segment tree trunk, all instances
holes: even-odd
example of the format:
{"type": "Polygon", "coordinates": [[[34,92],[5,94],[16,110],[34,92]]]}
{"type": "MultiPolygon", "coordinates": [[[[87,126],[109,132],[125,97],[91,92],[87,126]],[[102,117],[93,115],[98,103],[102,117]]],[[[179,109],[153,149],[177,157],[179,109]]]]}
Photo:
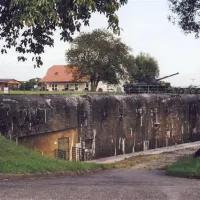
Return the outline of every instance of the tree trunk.
{"type": "Polygon", "coordinates": [[[99,82],[99,78],[98,74],[94,73],[95,74],[91,75],[90,79],[91,85],[91,90],[92,92],[96,92],[97,87],[99,82]]]}
{"type": "Polygon", "coordinates": [[[91,92],[96,92],[97,87],[96,86],[94,83],[95,82],[91,83],[91,92]]]}

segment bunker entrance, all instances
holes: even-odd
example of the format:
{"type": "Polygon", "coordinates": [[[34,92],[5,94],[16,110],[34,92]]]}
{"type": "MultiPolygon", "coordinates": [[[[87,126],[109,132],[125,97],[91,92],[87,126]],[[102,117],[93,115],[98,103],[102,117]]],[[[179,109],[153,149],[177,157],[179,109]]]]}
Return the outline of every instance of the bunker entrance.
{"type": "Polygon", "coordinates": [[[56,149],[54,150],[54,154],[55,158],[57,158],[65,160],[69,160],[69,137],[60,137],[62,138],[58,138],[58,149],[56,149]]]}

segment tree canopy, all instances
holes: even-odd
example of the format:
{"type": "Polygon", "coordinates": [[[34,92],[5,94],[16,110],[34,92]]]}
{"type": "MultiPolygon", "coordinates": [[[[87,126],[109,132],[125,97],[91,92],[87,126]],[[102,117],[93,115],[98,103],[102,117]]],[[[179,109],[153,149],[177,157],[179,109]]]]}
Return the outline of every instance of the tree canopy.
{"type": "MultiPolygon", "coordinates": [[[[55,31],[59,29],[60,31],[60,39],[64,41],[71,41],[73,35],[76,31],[80,31],[82,24],[88,27],[92,13],[97,12],[106,16],[108,20],[108,27],[113,29],[115,32],[119,32],[119,21],[116,13],[121,6],[127,4],[128,0],[112,0],[114,1],[106,0],[0,0],[0,40],[4,41],[3,45],[0,49],[1,53],[7,53],[8,49],[15,48],[15,51],[19,53],[18,60],[25,61],[28,53],[33,55],[32,59],[36,62],[35,67],[38,67],[42,65],[41,55],[44,51],[45,47],[54,47],[54,40],[53,36],[55,31]]],[[[187,33],[194,32],[198,38],[199,34],[200,28],[200,0],[168,0],[173,15],[169,17],[171,21],[176,23],[187,33]]]]}
{"type": "Polygon", "coordinates": [[[133,59],[130,49],[126,44],[122,43],[120,38],[114,37],[109,31],[97,29],[90,33],[82,33],[72,41],[70,49],[66,51],[66,60],[70,66],[77,66],[78,68],[74,75],[74,79],[79,79],[88,75],[90,80],[92,90],[95,91],[98,85],[99,81],[102,81],[111,84],[118,84],[122,80],[126,78],[127,74],[127,69],[131,63],[133,59]]]}
{"type": "Polygon", "coordinates": [[[0,49],[1,53],[7,53],[7,50],[13,47],[19,54],[18,60],[24,61],[27,59],[25,54],[33,54],[33,61],[35,58],[37,68],[43,64],[40,56],[44,51],[45,46],[54,47],[54,40],[53,36],[56,29],[60,29],[60,39],[64,41],[71,41],[74,33],[80,30],[82,24],[86,26],[89,25],[90,18],[92,13],[97,12],[106,16],[108,20],[108,28],[112,28],[114,31],[119,32],[119,21],[116,13],[121,6],[127,3],[128,0],[116,0],[112,1],[108,0],[38,0],[0,0],[0,40],[4,40],[4,45],[0,49]]]}
{"type": "Polygon", "coordinates": [[[135,64],[130,65],[129,69],[130,79],[135,81],[142,77],[146,76],[150,76],[155,78],[159,76],[159,68],[157,60],[153,57],[148,54],[144,53],[140,53],[140,54],[136,56],[132,62],[135,64]]]}
{"type": "Polygon", "coordinates": [[[200,0],[169,0],[170,10],[171,10],[173,14],[170,16],[169,17],[170,21],[171,21],[176,24],[186,33],[195,33],[195,37],[199,37],[200,27],[200,0]]]}
{"type": "Polygon", "coordinates": [[[34,89],[34,85],[37,85],[41,79],[42,78],[40,78],[36,77],[38,78],[33,78],[27,81],[22,82],[19,89],[22,90],[29,90],[29,91],[34,89]]]}

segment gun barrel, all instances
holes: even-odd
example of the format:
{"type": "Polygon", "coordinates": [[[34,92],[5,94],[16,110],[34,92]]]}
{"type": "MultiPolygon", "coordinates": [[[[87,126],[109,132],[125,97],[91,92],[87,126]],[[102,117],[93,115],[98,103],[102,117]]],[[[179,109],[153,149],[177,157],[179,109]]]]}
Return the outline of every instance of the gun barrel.
{"type": "Polygon", "coordinates": [[[169,77],[174,76],[179,74],[179,72],[177,72],[177,73],[166,76],[155,80],[159,81],[169,77]]]}

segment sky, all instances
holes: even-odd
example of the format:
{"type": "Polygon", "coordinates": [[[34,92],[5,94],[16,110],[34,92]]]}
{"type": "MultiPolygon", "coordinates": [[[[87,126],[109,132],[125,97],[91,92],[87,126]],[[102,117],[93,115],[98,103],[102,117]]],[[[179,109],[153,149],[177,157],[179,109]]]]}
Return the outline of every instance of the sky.
{"type": "MultiPolygon", "coordinates": [[[[120,22],[120,26],[123,30],[120,36],[123,42],[132,48],[133,55],[137,55],[141,52],[149,53],[152,56],[158,61],[160,69],[160,77],[179,72],[179,75],[165,79],[175,86],[179,86],[200,85],[200,58],[199,54],[200,50],[200,39],[195,39],[194,35],[185,35],[180,28],[169,22],[167,17],[170,13],[167,0],[129,0],[128,4],[120,8],[118,14],[120,22]]],[[[59,32],[56,32],[54,37],[55,41],[54,48],[46,48],[42,58],[44,63],[42,67],[38,68],[33,67],[34,63],[30,59],[25,62],[18,62],[17,59],[18,54],[12,50],[6,55],[1,55],[0,64],[0,78],[13,78],[19,80],[28,80],[37,77],[44,77],[47,70],[53,65],[66,64],[65,57],[65,52],[69,47],[69,43],[60,41],[59,32]]],[[[107,20],[104,15],[97,14],[93,14],[90,23],[90,27],[82,27],[81,31],[91,31],[94,29],[107,27],[107,20]]],[[[3,44],[1,41],[0,46],[3,44]]]]}

